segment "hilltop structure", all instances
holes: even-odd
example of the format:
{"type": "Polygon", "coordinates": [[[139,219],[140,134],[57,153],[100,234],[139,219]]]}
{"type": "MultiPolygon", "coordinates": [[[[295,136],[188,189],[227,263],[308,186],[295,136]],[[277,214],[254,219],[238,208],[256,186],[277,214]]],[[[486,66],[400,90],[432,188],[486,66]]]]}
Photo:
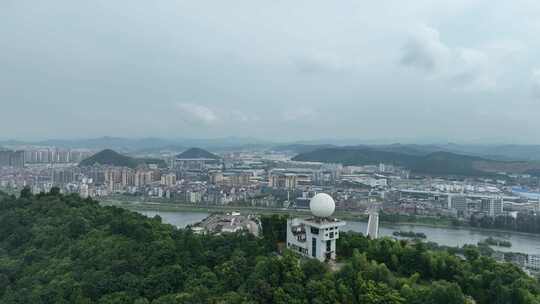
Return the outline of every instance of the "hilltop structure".
{"type": "Polygon", "coordinates": [[[330,195],[323,193],[319,193],[312,198],[310,202],[310,207],[313,217],[306,219],[295,218],[287,220],[287,248],[305,257],[318,259],[322,262],[333,261],[336,259],[336,241],[339,237],[339,227],[344,226],[345,222],[331,217],[335,209],[335,203],[333,199],[330,195]]]}

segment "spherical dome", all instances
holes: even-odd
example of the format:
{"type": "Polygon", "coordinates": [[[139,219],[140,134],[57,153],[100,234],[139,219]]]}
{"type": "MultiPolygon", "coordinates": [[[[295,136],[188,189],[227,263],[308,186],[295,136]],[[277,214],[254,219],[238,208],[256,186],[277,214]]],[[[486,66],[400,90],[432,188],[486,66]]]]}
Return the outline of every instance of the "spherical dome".
{"type": "Polygon", "coordinates": [[[310,201],[310,209],[313,215],[317,217],[328,217],[332,215],[335,209],[335,203],[332,197],[325,193],[319,193],[313,197],[310,201]]]}

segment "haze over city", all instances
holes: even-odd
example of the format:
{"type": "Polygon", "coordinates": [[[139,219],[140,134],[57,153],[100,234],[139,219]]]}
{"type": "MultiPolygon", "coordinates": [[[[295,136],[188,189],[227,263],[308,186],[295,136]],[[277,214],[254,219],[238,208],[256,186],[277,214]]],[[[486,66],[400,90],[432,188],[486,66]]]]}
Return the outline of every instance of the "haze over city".
{"type": "Polygon", "coordinates": [[[0,303],[155,304],[205,303],[222,304],[540,304],[540,136],[540,1],[438,0],[325,1],[181,0],[56,0],[50,1],[0,0],[0,303]]]}
{"type": "Polygon", "coordinates": [[[540,127],[540,39],[540,3],[536,1],[411,1],[404,5],[396,0],[367,3],[355,1],[274,1],[270,2],[236,1],[40,1],[5,0],[0,3],[0,139],[92,138],[101,136],[187,138],[250,137],[275,141],[288,141],[333,138],[411,142],[540,143],[535,131],[540,127]]]}

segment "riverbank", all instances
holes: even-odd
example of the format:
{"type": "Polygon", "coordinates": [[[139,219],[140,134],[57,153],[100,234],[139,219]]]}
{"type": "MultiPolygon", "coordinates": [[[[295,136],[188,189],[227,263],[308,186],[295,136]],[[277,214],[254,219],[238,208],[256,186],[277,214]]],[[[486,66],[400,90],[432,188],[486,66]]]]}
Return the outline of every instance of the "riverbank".
{"type": "MultiPolygon", "coordinates": [[[[311,212],[307,210],[282,209],[274,208],[255,207],[235,206],[205,206],[199,205],[199,206],[184,204],[180,204],[145,202],[130,202],[109,200],[107,201],[101,201],[101,204],[105,206],[117,206],[131,210],[144,211],[189,212],[222,213],[237,211],[241,212],[267,215],[272,214],[289,214],[297,216],[310,216],[311,212]]],[[[367,221],[368,217],[364,212],[350,212],[336,211],[335,216],[345,220],[367,221]]]]}
{"type": "MultiPolygon", "coordinates": [[[[277,214],[289,214],[293,216],[307,217],[312,213],[308,210],[269,208],[265,207],[229,206],[218,206],[214,205],[204,206],[200,206],[189,204],[170,203],[158,202],[140,202],[138,201],[132,202],[116,200],[106,200],[99,202],[103,205],[117,206],[134,211],[151,211],[174,212],[223,213],[237,211],[241,212],[266,215],[277,214]]],[[[511,233],[526,236],[540,237],[540,235],[536,234],[508,230],[480,228],[467,225],[452,225],[450,221],[435,221],[431,218],[426,218],[424,222],[422,218],[417,217],[415,221],[409,221],[405,220],[399,221],[387,221],[381,220],[380,222],[386,226],[397,225],[409,225],[438,228],[455,229],[464,229],[481,232],[488,232],[506,234],[511,233]]],[[[368,222],[368,215],[363,212],[353,211],[336,211],[334,215],[339,218],[346,221],[368,222]]]]}
{"type": "MultiPolygon", "coordinates": [[[[209,206],[187,204],[155,202],[140,202],[138,201],[132,202],[116,200],[109,200],[107,201],[102,201],[102,205],[113,205],[136,211],[155,211],[178,212],[194,212],[217,213],[223,213],[236,211],[248,213],[252,213],[265,215],[278,214],[289,214],[293,216],[307,217],[311,215],[311,211],[304,209],[287,209],[260,207],[232,206],[227,206],[207,205],[209,206]]],[[[450,221],[435,221],[430,218],[418,218],[414,221],[392,221],[380,220],[380,223],[389,224],[415,225],[419,226],[443,228],[457,228],[465,226],[455,226],[451,225],[450,221]]],[[[353,211],[335,211],[334,216],[346,221],[351,221],[368,222],[368,216],[365,212],[353,211]]]]}
{"type": "MultiPolygon", "coordinates": [[[[518,252],[526,254],[531,254],[540,252],[540,238],[537,236],[522,235],[514,233],[507,233],[501,234],[497,232],[471,230],[462,227],[458,229],[445,228],[441,227],[430,227],[425,225],[405,224],[393,224],[381,223],[379,227],[379,236],[384,237],[395,237],[392,232],[399,231],[412,231],[416,233],[422,233],[426,235],[425,242],[433,242],[442,246],[455,247],[461,247],[468,244],[475,245],[489,237],[504,239],[512,242],[512,248],[507,248],[491,247],[495,250],[507,252],[518,252]]],[[[149,208],[154,210],[147,210],[131,209],[150,218],[157,216],[161,217],[162,221],[180,228],[200,222],[211,214],[200,209],[194,212],[188,211],[158,211],[152,208],[149,208]]],[[[346,220],[346,225],[341,228],[342,231],[352,231],[365,234],[367,227],[367,221],[346,220]]]]}

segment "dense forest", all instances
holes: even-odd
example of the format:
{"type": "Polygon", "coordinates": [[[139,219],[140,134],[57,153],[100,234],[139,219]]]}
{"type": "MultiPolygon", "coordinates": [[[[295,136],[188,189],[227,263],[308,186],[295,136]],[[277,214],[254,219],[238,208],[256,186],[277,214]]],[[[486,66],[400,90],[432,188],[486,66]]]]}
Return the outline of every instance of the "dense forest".
{"type": "Polygon", "coordinates": [[[342,233],[337,249],[340,259],[333,269],[317,261],[301,259],[286,251],[281,254],[276,253],[277,243],[283,240],[285,225],[283,216],[263,217],[263,237],[256,238],[246,232],[217,236],[195,235],[189,230],[179,229],[161,222],[160,217],[148,218],[133,212],[114,207],[103,207],[91,199],[82,199],[76,195],[61,195],[56,188],[51,193],[36,195],[25,189],[18,198],[0,193],[0,303],[152,303],[156,304],[181,303],[370,303],[376,304],[409,303],[477,303],[481,304],[512,303],[540,303],[540,284],[511,264],[496,262],[492,259],[481,255],[476,247],[468,246],[462,257],[429,246],[421,242],[396,241],[388,238],[371,240],[357,233],[342,233]]]}

